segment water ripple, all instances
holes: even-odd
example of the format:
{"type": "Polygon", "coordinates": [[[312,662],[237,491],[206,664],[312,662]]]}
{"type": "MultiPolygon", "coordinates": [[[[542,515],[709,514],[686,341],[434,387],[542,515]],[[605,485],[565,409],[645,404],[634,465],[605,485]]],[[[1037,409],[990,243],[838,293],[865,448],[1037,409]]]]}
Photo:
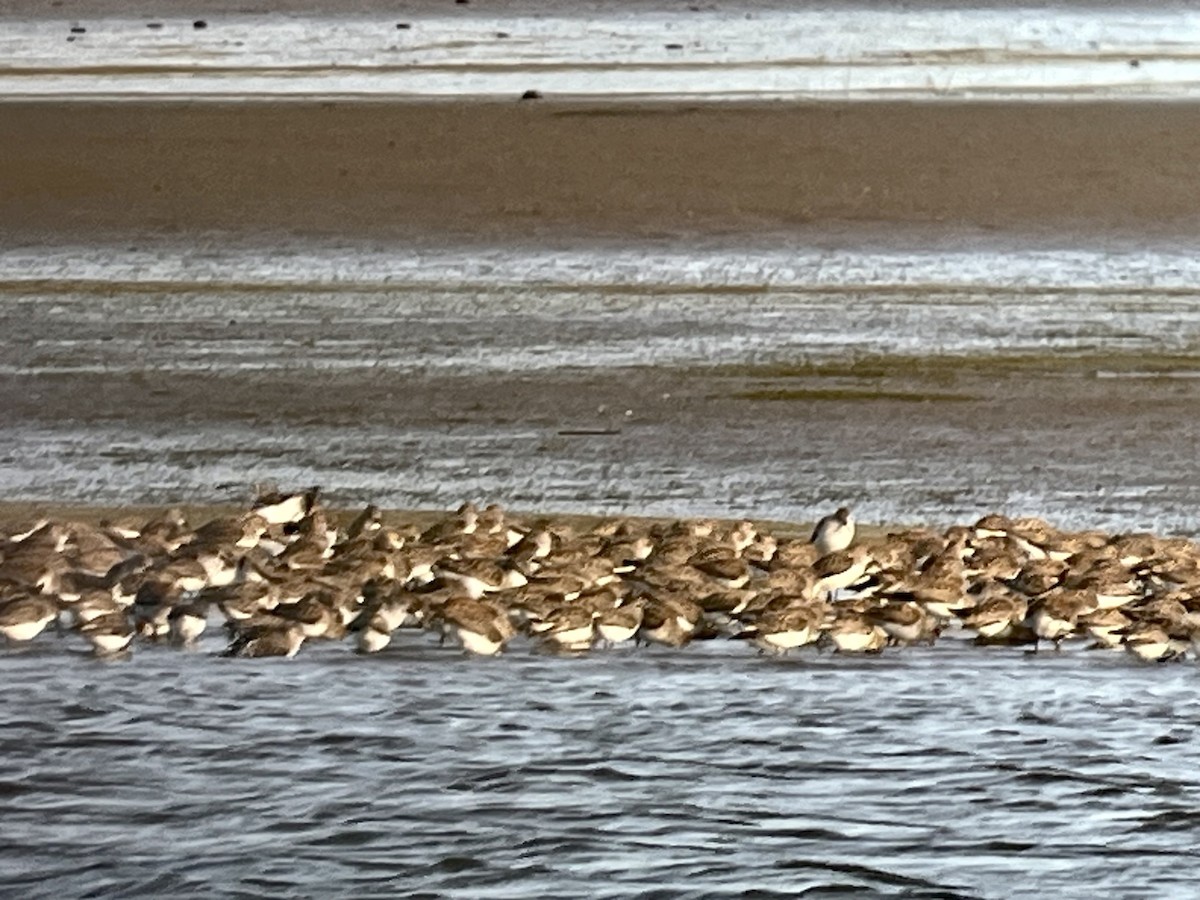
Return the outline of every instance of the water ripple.
{"type": "Polygon", "coordinates": [[[0,654],[0,673],[12,690],[0,711],[0,747],[11,765],[0,782],[0,886],[23,897],[307,893],[335,896],[419,895],[504,897],[584,893],[594,896],[840,896],[951,897],[1148,895],[1145,885],[1182,890],[1197,855],[1191,841],[1200,789],[1179,711],[1195,714],[1190,668],[1112,667],[1093,655],[1071,654],[1070,665],[1016,654],[914,649],[877,666],[817,656],[770,665],[720,649],[569,660],[520,654],[482,664],[442,649],[407,647],[352,669],[332,650],[257,669],[202,653],[180,656],[150,650],[116,666],[65,653],[48,676],[46,654],[19,651],[0,654]]]}

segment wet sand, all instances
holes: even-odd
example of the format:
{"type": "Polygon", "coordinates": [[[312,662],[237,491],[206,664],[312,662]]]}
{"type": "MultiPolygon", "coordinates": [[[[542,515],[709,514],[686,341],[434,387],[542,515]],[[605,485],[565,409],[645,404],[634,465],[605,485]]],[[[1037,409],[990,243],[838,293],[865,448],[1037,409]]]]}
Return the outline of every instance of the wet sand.
{"type": "MultiPolygon", "coordinates": [[[[857,292],[796,286],[670,290],[674,278],[692,285],[722,280],[729,257],[689,253],[682,262],[598,248],[573,251],[560,275],[583,270],[599,279],[587,287],[538,280],[547,270],[534,264],[525,283],[462,271],[461,261],[394,250],[397,268],[420,265],[430,281],[362,287],[316,273],[297,257],[222,257],[249,281],[204,283],[186,259],[139,284],[138,257],[68,256],[54,284],[6,283],[0,314],[0,488],[11,498],[122,504],[235,501],[254,481],[324,485],[338,504],[446,509],[474,496],[520,510],[674,516],[728,516],[801,521],[850,502],[867,522],[971,522],[987,511],[1042,515],[1063,527],[1195,533],[1200,490],[1191,470],[1200,432],[1194,413],[1200,390],[1196,290],[1158,296],[1152,281],[1124,296],[1064,285],[1025,295],[1019,282],[997,290],[864,287],[857,292]],[[639,272],[658,264],[662,280],[610,289],[609,273],[639,272]],[[299,276],[281,287],[255,291],[253,278],[273,280],[279,272],[299,276]]],[[[1091,276],[1081,260],[1001,255],[979,270],[1004,280],[1063,264],[1091,276]]],[[[322,273],[359,272],[370,260],[352,248],[322,273]]],[[[523,252],[506,244],[483,259],[502,267],[523,252]]],[[[1109,278],[1136,279],[1141,269],[1119,268],[1109,278]]],[[[867,261],[846,276],[875,277],[867,261]]]]}
{"type": "Polygon", "coordinates": [[[707,104],[555,101],[451,102],[9,102],[0,114],[0,152],[7,175],[0,187],[0,223],[8,240],[28,242],[199,235],[205,240],[263,234],[391,239],[538,239],[565,233],[637,236],[838,232],[848,224],[893,229],[1042,233],[1061,241],[1111,234],[1188,235],[1200,221],[1200,106],[1184,103],[781,103],[707,104]]]}
{"type": "Polygon", "coordinates": [[[9,429],[1,460],[10,495],[69,503],[202,503],[241,499],[252,481],[275,478],[286,486],[317,482],[329,488],[332,502],[445,508],[472,497],[520,509],[667,516],[713,515],[802,520],[847,501],[862,510],[866,521],[949,523],[997,510],[1013,515],[1040,514],[1065,527],[1195,533],[1198,490],[1190,465],[1200,440],[1195,421],[1198,379],[1100,379],[1036,371],[997,377],[986,372],[932,378],[900,374],[888,378],[756,377],[649,369],[612,372],[548,372],[531,376],[415,377],[389,372],[336,374],[314,372],[6,377],[2,410],[9,429]]]}

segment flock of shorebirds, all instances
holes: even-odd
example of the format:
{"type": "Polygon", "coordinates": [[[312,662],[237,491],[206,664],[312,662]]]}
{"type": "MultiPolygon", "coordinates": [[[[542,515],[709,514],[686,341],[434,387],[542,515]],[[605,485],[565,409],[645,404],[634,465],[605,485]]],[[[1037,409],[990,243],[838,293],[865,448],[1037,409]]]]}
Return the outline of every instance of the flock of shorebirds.
{"type": "Polygon", "coordinates": [[[141,524],[40,521],[0,538],[0,631],[12,645],[47,633],[85,638],[98,654],[126,653],[139,640],[193,646],[206,630],[224,627],[231,656],[294,656],[306,641],[349,639],[361,653],[378,653],[404,632],[426,632],[475,654],[494,655],[518,639],[560,653],[581,653],[635,642],[681,647],[695,640],[729,638],[750,641],[763,653],[782,654],[810,644],[849,654],[935,641],[952,630],[983,645],[1038,647],[1074,639],[1157,662],[1200,650],[1200,546],[1181,538],[1059,531],[1040,519],[987,515],[971,526],[897,532],[867,543],[855,543],[855,520],[846,507],[820,520],[810,537],[776,537],[752,523],[691,520],[657,524],[612,518],[585,529],[548,519],[518,521],[494,504],[482,509],[468,503],[427,527],[386,525],[377,507],[368,506],[343,528],[335,527],[315,488],[300,493],[261,496],[245,514],[218,518],[194,528],[175,510],[141,524]]]}

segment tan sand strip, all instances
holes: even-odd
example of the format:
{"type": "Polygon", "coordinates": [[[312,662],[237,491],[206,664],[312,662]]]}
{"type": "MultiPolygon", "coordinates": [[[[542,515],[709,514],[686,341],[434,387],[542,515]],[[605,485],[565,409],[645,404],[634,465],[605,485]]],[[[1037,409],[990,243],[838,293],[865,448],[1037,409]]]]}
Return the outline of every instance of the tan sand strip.
{"type": "Polygon", "coordinates": [[[0,184],[0,222],[8,239],[88,239],[104,233],[165,235],[202,231],[386,237],[462,235],[503,238],[574,233],[670,234],[786,232],[824,222],[920,224],[941,227],[1056,230],[1058,237],[1110,231],[1186,233],[1200,218],[1200,105],[1181,103],[998,103],[710,104],[540,101],[536,102],[292,102],[197,103],[7,102],[0,111],[0,149],[6,176],[0,184]]]}

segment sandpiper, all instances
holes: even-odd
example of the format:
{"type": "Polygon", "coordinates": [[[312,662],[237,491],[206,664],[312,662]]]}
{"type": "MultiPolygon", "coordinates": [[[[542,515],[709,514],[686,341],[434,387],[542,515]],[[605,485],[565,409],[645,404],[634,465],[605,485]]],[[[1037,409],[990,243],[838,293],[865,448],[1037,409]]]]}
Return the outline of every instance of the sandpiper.
{"type": "Polygon", "coordinates": [[[1145,595],[1141,582],[1120,566],[1098,571],[1076,579],[1064,579],[1064,585],[1093,592],[1099,609],[1116,609],[1141,601],[1145,595]]]}
{"type": "Polygon", "coordinates": [[[640,599],[636,599],[600,613],[594,624],[601,639],[609,646],[626,642],[634,638],[643,621],[645,601],[640,599]]]}
{"type": "Polygon", "coordinates": [[[0,547],[7,545],[17,545],[23,543],[35,534],[44,534],[52,526],[49,519],[42,517],[31,521],[26,521],[20,524],[13,526],[14,530],[6,534],[0,532],[0,547]]]}
{"type": "Polygon", "coordinates": [[[1007,637],[1025,620],[1028,610],[1028,600],[1022,595],[1010,592],[995,594],[979,602],[963,620],[964,626],[975,631],[983,642],[998,642],[1007,637]]]}
{"type": "Polygon", "coordinates": [[[99,579],[105,579],[110,572],[127,561],[135,553],[118,545],[101,530],[82,526],[73,526],[71,534],[71,539],[63,554],[71,570],[75,573],[99,579]]]}
{"type": "Polygon", "coordinates": [[[720,621],[727,621],[739,617],[759,598],[760,594],[758,590],[744,588],[738,589],[721,590],[699,597],[697,601],[703,609],[706,615],[720,621]]]}
{"type": "Polygon", "coordinates": [[[976,601],[967,594],[967,583],[961,568],[931,566],[913,573],[882,573],[892,577],[892,583],[885,583],[878,593],[887,599],[914,600],[922,604],[926,612],[944,620],[948,620],[973,606],[976,601]]]}
{"type": "Polygon", "coordinates": [[[139,552],[148,553],[156,549],[160,552],[171,553],[185,542],[190,534],[188,523],[182,511],[176,508],[170,508],[147,521],[138,530],[138,537],[132,540],[137,542],[135,547],[139,552]]]}
{"type": "Polygon", "coordinates": [[[1013,589],[1031,598],[1045,594],[1060,584],[1066,572],[1066,567],[1064,563],[1047,559],[1040,559],[1026,563],[1016,577],[1007,582],[1013,589]]]}
{"type": "Polygon", "coordinates": [[[465,535],[473,534],[478,529],[479,512],[473,503],[468,501],[460,506],[452,515],[435,523],[420,534],[419,541],[424,544],[439,544],[456,540],[465,535]]]}
{"type": "Polygon", "coordinates": [[[135,631],[134,625],[124,612],[100,616],[82,625],[79,630],[91,644],[97,655],[109,655],[119,653],[128,647],[134,637],[135,631]]]}
{"type": "Polygon", "coordinates": [[[751,576],[751,568],[745,560],[733,555],[731,550],[726,553],[697,560],[695,554],[690,561],[690,565],[719,587],[729,590],[745,587],[751,576]]]}
{"type": "Polygon", "coordinates": [[[82,591],[77,599],[68,604],[64,603],[64,608],[69,611],[75,624],[82,624],[103,615],[121,612],[127,608],[129,604],[121,602],[112,592],[101,589],[93,588],[82,591]]]}
{"type": "Polygon", "coordinates": [[[355,540],[367,535],[374,534],[382,529],[382,517],[379,509],[374,503],[369,503],[350,523],[346,529],[346,541],[355,540]]]}
{"type": "Polygon", "coordinates": [[[813,564],[813,569],[817,576],[817,590],[832,597],[840,590],[854,585],[863,579],[874,561],[868,549],[860,546],[849,550],[835,551],[823,556],[813,564]]]}
{"type": "Polygon", "coordinates": [[[827,627],[827,632],[838,652],[865,653],[877,653],[883,650],[888,641],[888,634],[864,614],[846,611],[839,613],[832,623],[827,627]]]}
{"type": "Polygon", "coordinates": [[[390,633],[414,620],[417,595],[396,586],[388,587],[377,581],[368,581],[362,589],[362,604],[354,619],[348,626],[352,632],[364,627],[380,627],[390,633]]]}
{"type": "Polygon", "coordinates": [[[165,637],[170,631],[169,615],[174,604],[181,597],[171,581],[152,578],[143,582],[139,587],[132,606],[135,625],[139,633],[146,637],[153,638],[165,637]]]}
{"type": "MultiPolygon", "coordinates": [[[[1079,616],[1097,609],[1093,593],[1057,588],[1040,596],[1031,604],[1026,622],[1040,641],[1042,639],[1053,641],[1055,650],[1059,650],[1062,641],[1074,633],[1079,616]]],[[[1033,651],[1036,652],[1038,646],[1035,640],[1033,651]]]]}
{"type": "Polygon", "coordinates": [[[276,620],[271,622],[254,625],[246,628],[237,629],[230,644],[222,655],[251,658],[268,657],[294,657],[305,640],[305,634],[301,623],[276,620]]]}
{"type": "Polygon", "coordinates": [[[521,586],[527,583],[528,579],[520,570],[515,561],[505,558],[499,561],[484,558],[466,559],[455,559],[445,556],[433,568],[434,575],[448,583],[457,583],[473,599],[481,599],[484,594],[521,586]]]}
{"type": "Polygon", "coordinates": [[[595,613],[584,607],[565,606],[557,610],[538,627],[531,630],[538,635],[553,649],[566,652],[579,652],[590,648],[595,632],[595,613]]]}
{"type": "Polygon", "coordinates": [[[1132,624],[1130,618],[1116,608],[1101,608],[1095,611],[1080,616],[1077,625],[1085,628],[1096,641],[1095,647],[1113,649],[1119,649],[1126,629],[1132,624]]]}
{"type": "Polygon", "coordinates": [[[341,625],[340,619],[332,604],[328,595],[323,590],[310,591],[295,603],[281,604],[275,608],[274,614],[298,625],[306,638],[324,637],[338,633],[341,625]]]}
{"type": "Polygon", "coordinates": [[[819,592],[817,587],[818,577],[810,566],[806,565],[795,569],[773,569],[767,576],[763,586],[765,590],[803,596],[811,599],[817,597],[819,592]]]}
{"type": "Polygon", "coordinates": [[[312,511],[316,505],[321,488],[314,486],[305,491],[289,494],[274,492],[262,494],[256,499],[252,507],[252,512],[259,516],[268,526],[285,525],[297,523],[312,511]]]}
{"type": "Polygon", "coordinates": [[[691,641],[694,635],[699,621],[703,615],[703,608],[682,596],[661,594],[646,601],[642,624],[638,632],[639,638],[648,642],[663,644],[672,647],[681,647],[691,641]]]}
{"type": "Polygon", "coordinates": [[[49,594],[58,592],[68,565],[56,550],[39,547],[27,547],[24,543],[13,547],[8,548],[0,559],[0,583],[16,584],[49,594]]]}
{"type": "Polygon", "coordinates": [[[510,637],[495,609],[474,598],[458,597],[446,601],[433,615],[455,634],[464,649],[473,654],[489,656],[500,653],[510,637]]]}
{"type": "Polygon", "coordinates": [[[267,523],[263,518],[255,514],[251,513],[239,516],[218,517],[207,522],[196,530],[185,544],[181,545],[180,552],[186,551],[193,556],[205,551],[216,552],[227,548],[231,545],[244,549],[255,547],[266,531],[267,523]]]}
{"type": "Polygon", "coordinates": [[[823,556],[849,548],[855,536],[855,523],[849,507],[841,507],[834,513],[820,519],[817,523],[809,542],[816,546],[819,554],[823,556]]]}
{"type": "Polygon", "coordinates": [[[551,529],[549,523],[541,522],[522,535],[519,539],[504,551],[508,555],[526,562],[545,559],[561,548],[563,544],[562,538],[551,529]]]}
{"type": "Polygon", "coordinates": [[[1148,661],[1165,661],[1178,656],[1180,652],[1162,625],[1153,621],[1135,623],[1125,630],[1123,641],[1126,650],[1140,659],[1148,661]]]}
{"type": "Polygon", "coordinates": [[[769,570],[778,550],[779,542],[775,537],[769,534],[756,533],[753,541],[742,550],[741,556],[757,568],[764,570],[769,570]]]}
{"type": "Polygon", "coordinates": [[[798,603],[760,617],[753,627],[754,642],[764,651],[782,653],[815,642],[820,635],[827,608],[822,601],[798,603]]]}
{"type": "Polygon", "coordinates": [[[358,652],[367,654],[379,652],[391,643],[393,629],[387,617],[377,611],[366,623],[357,629],[358,633],[357,648],[358,652]]]}
{"type": "Polygon", "coordinates": [[[899,645],[906,645],[921,642],[933,643],[940,631],[940,627],[935,617],[928,614],[921,604],[913,601],[899,603],[890,603],[876,607],[869,612],[868,618],[880,626],[886,633],[891,643],[899,645]]]}
{"type": "Polygon", "coordinates": [[[262,581],[246,581],[246,582],[218,588],[206,588],[197,595],[198,599],[204,599],[216,604],[224,617],[228,620],[244,620],[255,614],[273,609],[279,603],[275,585],[262,581]]]}
{"type": "Polygon", "coordinates": [[[59,610],[57,602],[52,598],[43,595],[27,594],[22,596],[17,596],[0,605],[0,631],[7,639],[17,642],[23,642],[31,640],[39,634],[53,621],[58,617],[59,610]]]}
{"type": "Polygon", "coordinates": [[[515,540],[519,540],[519,536],[514,539],[509,538],[504,509],[499,504],[491,503],[478,513],[476,524],[476,531],[488,534],[503,535],[505,548],[510,547],[515,540]]]}
{"type": "Polygon", "coordinates": [[[71,538],[70,530],[63,524],[46,519],[40,519],[31,527],[9,536],[7,543],[6,556],[12,556],[16,550],[40,554],[53,553],[61,553],[67,546],[71,538]]]}
{"type": "Polygon", "coordinates": [[[206,629],[209,604],[206,600],[194,600],[190,602],[177,604],[170,610],[167,617],[170,627],[172,639],[179,644],[190,645],[194,643],[206,629]]]}
{"type": "Polygon", "coordinates": [[[771,571],[785,570],[811,566],[822,555],[814,544],[801,538],[785,538],[777,542],[776,550],[769,565],[771,571]]]}
{"type": "Polygon", "coordinates": [[[992,538],[988,538],[985,543],[977,544],[970,560],[970,573],[973,578],[989,581],[1009,581],[1018,577],[1026,559],[1013,542],[992,538]]]}

